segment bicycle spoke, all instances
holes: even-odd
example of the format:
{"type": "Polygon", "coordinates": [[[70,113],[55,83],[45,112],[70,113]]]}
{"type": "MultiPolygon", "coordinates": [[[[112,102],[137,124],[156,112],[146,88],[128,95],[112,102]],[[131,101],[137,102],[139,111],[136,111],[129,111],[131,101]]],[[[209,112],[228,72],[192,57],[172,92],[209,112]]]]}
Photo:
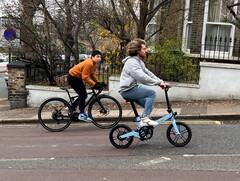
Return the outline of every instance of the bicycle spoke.
{"type": "Polygon", "coordinates": [[[38,116],[40,124],[46,129],[50,131],[61,131],[65,129],[70,125],[71,121],[70,117],[71,113],[71,108],[66,101],[60,98],[52,98],[50,99],[45,101],[40,107],[38,112],[38,116]]]}
{"type": "Polygon", "coordinates": [[[99,99],[95,99],[89,104],[88,111],[89,115],[93,120],[93,124],[100,128],[110,128],[115,126],[121,119],[122,115],[122,111],[121,106],[116,99],[110,96],[106,95],[102,95],[97,98],[99,99]]]}
{"type": "Polygon", "coordinates": [[[177,123],[176,123],[180,134],[177,134],[175,129],[173,125],[171,124],[168,128],[167,133],[167,137],[170,143],[174,145],[175,146],[181,147],[184,146],[190,142],[192,136],[191,129],[184,123],[179,122],[177,123]]]}
{"type": "Polygon", "coordinates": [[[131,132],[131,128],[127,127],[129,126],[123,125],[118,125],[112,129],[109,134],[110,141],[114,147],[115,146],[117,148],[125,148],[129,147],[132,143],[133,139],[133,137],[122,138],[121,140],[120,136],[125,134],[131,132]]]}

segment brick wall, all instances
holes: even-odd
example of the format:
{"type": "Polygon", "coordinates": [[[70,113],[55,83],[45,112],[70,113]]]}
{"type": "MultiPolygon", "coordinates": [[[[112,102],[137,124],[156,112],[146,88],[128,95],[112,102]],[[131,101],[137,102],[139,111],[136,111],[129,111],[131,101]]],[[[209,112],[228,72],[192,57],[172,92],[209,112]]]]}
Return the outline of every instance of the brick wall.
{"type": "Polygon", "coordinates": [[[202,36],[203,26],[204,10],[205,0],[191,0],[192,14],[191,21],[192,19],[192,31],[191,44],[191,48],[190,46],[191,53],[195,53],[199,54],[201,51],[201,40],[202,36]]]}
{"type": "Polygon", "coordinates": [[[158,19],[159,25],[161,30],[161,34],[164,38],[165,39],[169,39],[173,40],[180,39],[182,36],[183,22],[183,18],[184,10],[183,12],[184,6],[184,1],[173,1],[170,5],[169,7],[162,8],[162,9],[159,14],[158,19]]]}

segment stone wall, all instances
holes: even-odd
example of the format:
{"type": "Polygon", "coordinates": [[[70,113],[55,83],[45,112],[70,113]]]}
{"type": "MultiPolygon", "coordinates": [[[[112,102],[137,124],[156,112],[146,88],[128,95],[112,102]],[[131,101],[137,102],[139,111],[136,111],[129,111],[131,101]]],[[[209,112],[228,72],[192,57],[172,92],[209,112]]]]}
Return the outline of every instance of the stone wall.
{"type": "Polygon", "coordinates": [[[8,96],[10,103],[10,105],[11,109],[27,107],[27,91],[25,87],[26,83],[27,75],[27,70],[28,64],[27,64],[23,62],[12,62],[7,65],[8,69],[8,96]]]}

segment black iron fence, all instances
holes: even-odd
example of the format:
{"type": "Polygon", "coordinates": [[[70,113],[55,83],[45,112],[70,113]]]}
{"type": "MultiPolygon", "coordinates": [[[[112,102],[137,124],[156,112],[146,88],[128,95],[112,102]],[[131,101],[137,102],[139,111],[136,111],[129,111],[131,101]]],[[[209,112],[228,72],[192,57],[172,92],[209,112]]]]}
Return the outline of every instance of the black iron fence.
{"type": "MultiPolygon", "coordinates": [[[[146,67],[151,70],[155,74],[163,79],[168,81],[172,81],[190,83],[198,83],[200,69],[199,64],[200,61],[211,61],[227,63],[240,63],[240,41],[229,37],[206,37],[205,42],[201,45],[202,50],[198,58],[192,58],[186,57],[187,61],[183,64],[179,65],[178,61],[170,64],[172,65],[169,68],[169,62],[163,61],[158,59],[152,58],[152,60],[146,62],[146,67]]],[[[48,65],[48,67],[40,65],[32,64],[28,71],[28,84],[47,84],[51,81],[49,77],[53,77],[53,78],[59,85],[66,84],[66,76],[68,72],[69,68],[66,63],[62,60],[56,60],[53,65],[48,65]]],[[[109,77],[114,75],[115,76],[119,76],[121,72],[123,65],[120,59],[114,57],[107,61],[103,59],[99,65],[97,70],[97,74],[100,80],[108,83],[109,77]]]]}
{"type": "Polygon", "coordinates": [[[212,37],[205,37],[205,41],[203,45],[202,43],[202,50],[204,50],[202,54],[201,53],[201,58],[206,60],[213,61],[223,62],[240,63],[240,42],[237,38],[233,39],[230,37],[219,37],[215,36],[215,37],[210,36],[212,37]]]}
{"type": "MultiPolygon", "coordinates": [[[[180,65],[185,68],[180,69],[178,64],[174,65],[174,64],[169,68],[167,64],[160,61],[153,60],[146,62],[146,67],[150,70],[156,75],[163,79],[168,81],[172,81],[190,83],[198,83],[199,67],[199,63],[200,59],[193,58],[188,60],[191,61],[191,64],[194,64],[196,72],[192,74],[189,74],[190,71],[192,71],[192,66],[184,65],[180,65]]],[[[69,68],[63,61],[59,61],[55,65],[51,67],[49,66],[47,69],[40,66],[33,65],[29,67],[28,74],[28,79],[27,84],[40,84],[49,85],[50,81],[49,76],[52,76],[57,84],[57,85],[62,86],[67,85],[66,78],[69,68]]],[[[108,62],[104,60],[99,64],[96,72],[99,78],[99,80],[108,83],[110,76],[120,76],[123,65],[120,59],[113,58],[108,62]]]]}

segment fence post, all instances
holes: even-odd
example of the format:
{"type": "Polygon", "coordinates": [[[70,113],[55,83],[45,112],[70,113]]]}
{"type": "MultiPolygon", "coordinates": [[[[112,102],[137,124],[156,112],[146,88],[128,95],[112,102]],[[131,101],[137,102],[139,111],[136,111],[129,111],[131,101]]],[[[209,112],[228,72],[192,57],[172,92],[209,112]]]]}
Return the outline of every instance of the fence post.
{"type": "Polygon", "coordinates": [[[7,65],[8,69],[8,96],[10,103],[10,108],[13,109],[18,108],[22,108],[27,106],[27,91],[25,87],[26,83],[27,75],[27,69],[30,65],[30,64],[23,62],[19,61],[17,62],[12,62],[7,65]]]}

